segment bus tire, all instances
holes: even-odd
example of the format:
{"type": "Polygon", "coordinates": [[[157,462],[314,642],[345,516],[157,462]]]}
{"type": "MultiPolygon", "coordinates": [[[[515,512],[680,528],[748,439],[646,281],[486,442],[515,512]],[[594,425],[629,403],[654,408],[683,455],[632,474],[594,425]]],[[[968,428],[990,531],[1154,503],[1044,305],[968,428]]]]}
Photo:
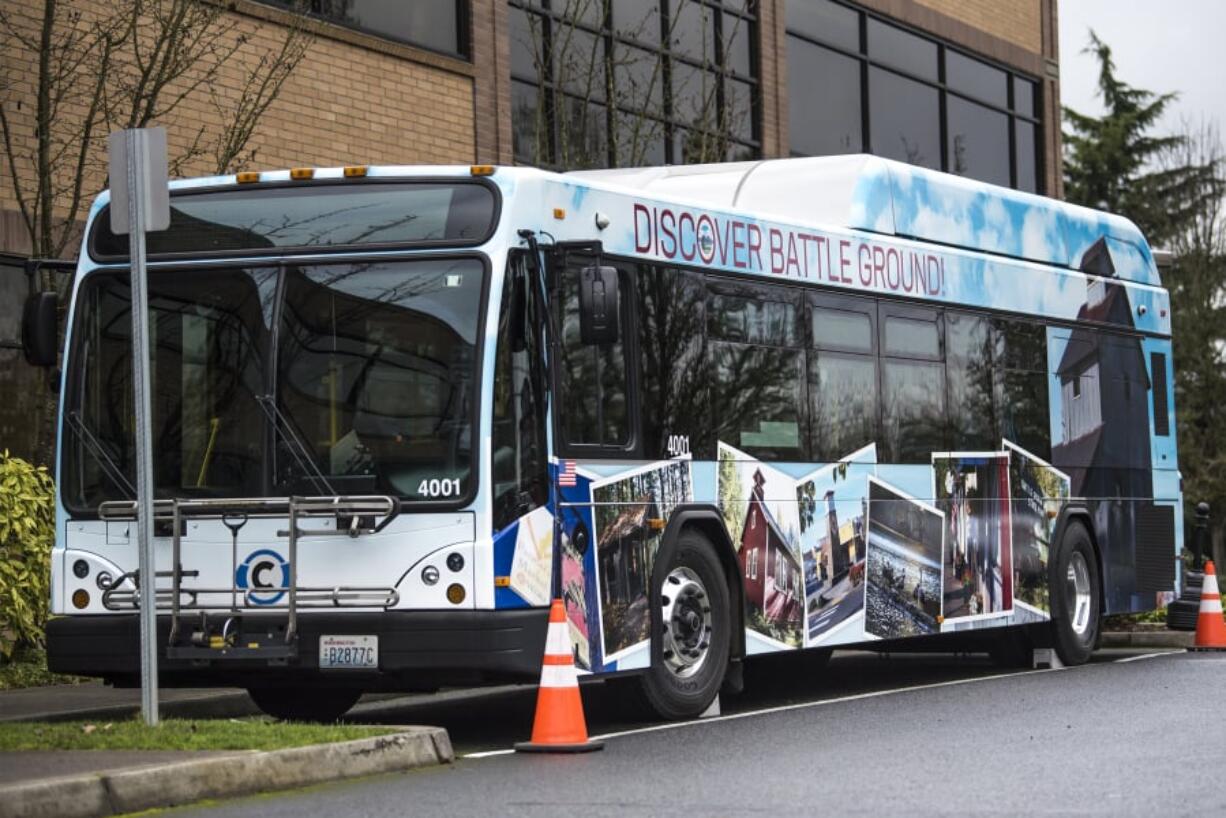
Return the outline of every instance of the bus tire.
{"type": "Polygon", "coordinates": [[[356,703],[361,694],[360,690],[347,688],[275,687],[250,687],[248,691],[249,696],[263,713],[279,720],[328,723],[336,722],[356,703]]]}
{"type": "Polygon", "coordinates": [[[729,593],[723,569],[711,543],[698,531],[687,527],[681,532],[667,556],[668,562],[658,573],[662,578],[652,617],[652,664],[638,679],[641,695],[650,710],[664,719],[679,719],[697,716],[707,709],[718,693],[728,667],[731,623],[729,593]]]}
{"type": "Polygon", "coordinates": [[[1050,562],[1049,575],[1052,644],[1061,662],[1070,666],[1083,664],[1089,660],[1098,642],[1101,629],[1102,592],[1096,552],[1088,530],[1080,520],[1072,520],[1068,525],[1050,562]]]}

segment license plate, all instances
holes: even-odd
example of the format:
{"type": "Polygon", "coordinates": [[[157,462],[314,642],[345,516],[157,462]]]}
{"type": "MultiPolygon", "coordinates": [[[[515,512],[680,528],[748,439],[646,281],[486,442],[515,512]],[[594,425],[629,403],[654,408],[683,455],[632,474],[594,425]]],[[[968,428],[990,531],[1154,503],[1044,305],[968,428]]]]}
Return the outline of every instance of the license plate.
{"type": "Polygon", "coordinates": [[[321,635],[319,646],[319,667],[334,669],[378,669],[378,636],[345,636],[321,635]]]}

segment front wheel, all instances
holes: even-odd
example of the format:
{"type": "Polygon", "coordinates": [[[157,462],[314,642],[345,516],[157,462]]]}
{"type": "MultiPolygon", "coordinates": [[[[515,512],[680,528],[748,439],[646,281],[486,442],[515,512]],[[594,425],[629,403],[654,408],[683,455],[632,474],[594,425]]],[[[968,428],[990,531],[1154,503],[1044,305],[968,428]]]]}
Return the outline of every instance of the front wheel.
{"type": "Polygon", "coordinates": [[[271,687],[253,687],[248,689],[249,695],[260,710],[266,714],[280,720],[330,723],[338,721],[360,698],[361,691],[347,688],[271,687]]]}
{"type": "Polygon", "coordinates": [[[653,664],[638,679],[643,697],[653,712],[667,720],[697,716],[708,707],[718,693],[728,667],[731,623],[729,595],[724,573],[713,547],[707,539],[693,530],[684,530],[679,537],[666,566],[658,593],[658,607],[652,621],[653,664]]]}
{"type": "Polygon", "coordinates": [[[1071,521],[1068,526],[1051,560],[1050,575],[1050,598],[1052,638],[1057,655],[1065,665],[1080,665],[1088,661],[1098,641],[1101,627],[1102,594],[1096,554],[1088,530],[1080,521],[1071,521]]]}

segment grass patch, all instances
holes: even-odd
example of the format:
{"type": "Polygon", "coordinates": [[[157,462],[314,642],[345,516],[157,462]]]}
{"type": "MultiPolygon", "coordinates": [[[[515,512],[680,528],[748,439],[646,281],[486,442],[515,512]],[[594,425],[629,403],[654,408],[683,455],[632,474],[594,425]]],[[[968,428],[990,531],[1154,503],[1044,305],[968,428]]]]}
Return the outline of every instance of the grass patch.
{"type": "Polygon", "coordinates": [[[109,722],[52,722],[0,723],[0,751],[47,750],[270,750],[365,738],[389,732],[388,728],[337,724],[333,725],[290,723],[258,718],[254,719],[209,720],[168,719],[152,729],[138,719],[109,722]]]}
{"type": "Polygon", "coordinates": [[[1163,608],[1139,613],[1110,615],[1104,618],[1104,631],[1129,631],[1146,629],[1146,626],[1152,627],[1159,626],[1167,621],[1167,608],[1163,608]]]}
{"type": "Polygon", "coordinates": [[[11,659],[0,661],[0,690],[67,684],[77,684],[90,681],[88,678],[50,672],[47,667],[45,650],[26,648],[15,653],[11,659]]]}

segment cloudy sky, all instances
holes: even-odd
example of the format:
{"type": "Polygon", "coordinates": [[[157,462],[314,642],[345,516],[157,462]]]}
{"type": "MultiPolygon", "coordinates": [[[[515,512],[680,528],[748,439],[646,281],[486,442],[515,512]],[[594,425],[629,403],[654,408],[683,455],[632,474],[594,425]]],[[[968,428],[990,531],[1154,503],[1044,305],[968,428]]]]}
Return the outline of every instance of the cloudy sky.
{"type": "Polygon", "coordinates": [[[1226,128],[1226,49],[1221,38],[1226,29],[1226,2],[1217,0],[1060,0],[1058,7],[1060,36],[1061,94],[1063,105],[1088,114],[1102,113],[1101,103],[1094,95],[1098,70],[1096,59],[1081,52],[1088,42],[1091,27],[1112,49],[1118,77],[1129,84],[1157,92],[1178,91],[1181,97],[1170,106],[1161,127],[1166,131],[1178,129],[1181,116],[1198,122],[1202,116],[1216,120],[1220,128],[1226,128]]]}

